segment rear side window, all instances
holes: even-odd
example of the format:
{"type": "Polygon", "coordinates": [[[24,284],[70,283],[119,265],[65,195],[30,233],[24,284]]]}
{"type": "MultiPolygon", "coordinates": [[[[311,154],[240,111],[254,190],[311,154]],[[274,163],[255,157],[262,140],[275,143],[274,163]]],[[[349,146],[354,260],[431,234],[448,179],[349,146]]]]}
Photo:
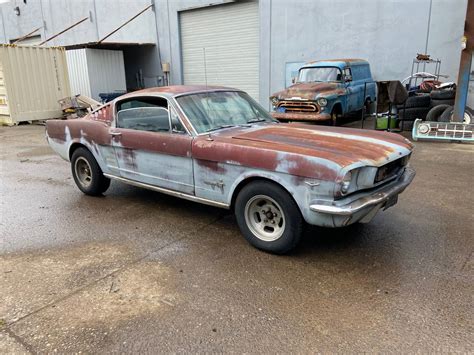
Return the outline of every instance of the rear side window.
{"type": "Polygon", "coordinates": [[[170,121],[168,107],[168,103],[166,99],[157,97],[141,97],[119,101],[116,105],[116,126],[119,128],[156,132],[170,132],[170,121]]]}
{"type": "Polygon", "coordinates": [[[170,128],[169,113],[167,109],[162,107],[138,107],[134,108],[124,109],[117,113],[117,127],[120,128],[130,129],[155,132],[169,132],[170,128]]]}

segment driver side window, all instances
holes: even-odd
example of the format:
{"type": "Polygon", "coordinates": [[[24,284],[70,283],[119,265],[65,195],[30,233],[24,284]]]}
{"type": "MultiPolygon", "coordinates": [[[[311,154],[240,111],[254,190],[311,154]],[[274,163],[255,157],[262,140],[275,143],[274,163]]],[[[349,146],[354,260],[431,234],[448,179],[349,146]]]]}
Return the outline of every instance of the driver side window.
{"type": "Polygon", "coordinates": [[[116,124],[117,128],[123,128],[143,131],[160,132],[170,132],[170,122],[167,99],[155,97],[148,97],[146,98],[134,98],[118,102],[117,105],[116,124]]]}

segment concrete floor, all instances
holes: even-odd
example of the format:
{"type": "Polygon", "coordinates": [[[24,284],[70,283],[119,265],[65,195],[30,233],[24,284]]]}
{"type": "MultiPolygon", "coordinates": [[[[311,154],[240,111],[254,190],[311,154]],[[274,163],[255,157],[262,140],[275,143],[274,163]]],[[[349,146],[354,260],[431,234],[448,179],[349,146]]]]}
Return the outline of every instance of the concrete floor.
{"type": "Polygon", "coordinates": [[[398,205],[378,215],[370,224],[338,230],[309,228],[300,247],[290,256],[273,256],[251,248],[240,235],[233,216],[227,212],[113,182],[105,197],[95,198],[83,195],[74,185],[68,164],[52,153],[44,141],[44,126],[0,127],[0,352],[245,352],[249,353],[368,352],[474,352],[474,261],[472,183],[474,172],[474,145],[418,143],[412,162],[418,173],[414,182],[400,198],[398,205]]]}

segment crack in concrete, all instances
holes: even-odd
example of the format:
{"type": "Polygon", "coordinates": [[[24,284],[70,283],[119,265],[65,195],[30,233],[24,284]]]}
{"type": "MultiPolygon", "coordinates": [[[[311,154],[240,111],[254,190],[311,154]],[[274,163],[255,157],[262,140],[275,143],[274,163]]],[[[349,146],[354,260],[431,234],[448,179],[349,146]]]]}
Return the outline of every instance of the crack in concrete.
{"type": "MultiPolygon", "coordinates": [[[[192,236],[187,235],[182,237],[175,240],[171,241],[160,247],[152,250],[141,257],[124,265],[113,271],[107,274],[80,287],[66,295],[48,303],[45,305],[15,320],[9,323],[7,323],[4,329],[9,329],[8,327],[13,325],[56,304],[57,304],[75,295],[109,277],[117,275],[124,271],[128,268],[135,265],[149,257],[153,254],[183,240],[188,239],[192,236]]],[[[196,230],[198,232],[210,226],[223,219],[226,215],[222,215],[206,224],[196,230]]],[[[34,352],[31,346],[30,347],[34,354],[34,352]]],[[[20,338],[15,334],[16,337],[20,338]]]]}

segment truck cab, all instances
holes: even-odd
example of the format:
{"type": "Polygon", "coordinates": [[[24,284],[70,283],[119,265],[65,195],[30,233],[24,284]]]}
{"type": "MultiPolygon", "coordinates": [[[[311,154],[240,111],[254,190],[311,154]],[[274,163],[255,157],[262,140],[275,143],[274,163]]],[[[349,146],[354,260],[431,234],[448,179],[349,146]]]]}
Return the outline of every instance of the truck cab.
{"type": "Polygon", "coordinates": [[[334,124],[337,118],[351,112],[358,111],[375,100],[376,94],[376,85],[373,81],[369,63],[361,59],[337,59],[311,62],[307,63],[300,68],[295,83],[286,89],[273,94],[270,98],[272,105],[272,116],[278,120],[287,122],[291,121],[316,122],[332,120],[334,124]]]}

